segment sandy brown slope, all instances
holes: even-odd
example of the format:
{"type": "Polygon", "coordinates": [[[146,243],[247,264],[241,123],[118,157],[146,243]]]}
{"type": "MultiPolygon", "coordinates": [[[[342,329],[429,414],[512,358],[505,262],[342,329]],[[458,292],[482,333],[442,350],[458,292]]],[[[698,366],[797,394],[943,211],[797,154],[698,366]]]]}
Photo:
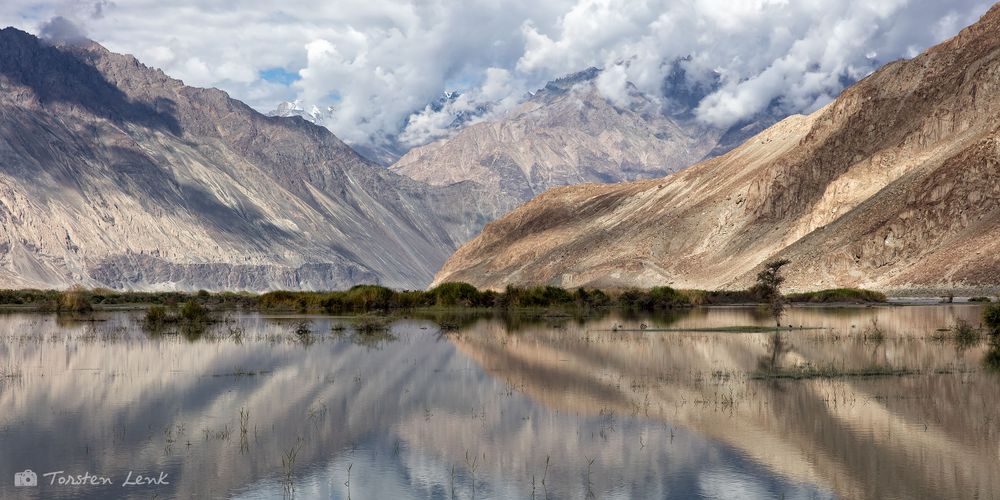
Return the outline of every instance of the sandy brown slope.
{"type": "Polygon", "coordinates": [[[665,284],[682,287],[715,288],[747,285],[760,263],[777,255],[791,258],[790,285],[799,289],[838,286],[862,286],[893,289],[953,286],[979,287],[1000,284],[997,237],[1000,233],[1000,162],[997,112],[1000,105],[1000,7],[994,6],[979,22],[914,59],[892,63],[845,91],[836,101],[809,116],[791,116],[727,154],[660,180],[608,185],[585,185],[549,191],[485,228],[479,237],[460,248],[437,274],[435,282],[459,280],[494,288],[509,284],[548,283],[566,286],[647,286],[665,284]]]}

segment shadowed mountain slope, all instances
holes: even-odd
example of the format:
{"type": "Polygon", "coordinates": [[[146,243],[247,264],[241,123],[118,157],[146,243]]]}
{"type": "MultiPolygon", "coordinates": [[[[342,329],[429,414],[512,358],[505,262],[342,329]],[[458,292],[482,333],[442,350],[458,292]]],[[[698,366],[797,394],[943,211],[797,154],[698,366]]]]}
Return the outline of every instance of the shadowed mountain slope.
{"type": "Polygon", "coordinates": [[[449,253],[505,208],[477,205],[479,187],[470,183],[436,188],[386,171],[362,158],[325,129],[298,118],[266,117],[217,89],[191,88],[128,56],[111,53],[95,43],[51,46],[28,34],[9,27],[0,32],[0,281],[3,287],[51,287],[77,283],[118,288],[205,288],[209,289],[342,288],[366,281],[407,288],[424,286],[449,253]]]}

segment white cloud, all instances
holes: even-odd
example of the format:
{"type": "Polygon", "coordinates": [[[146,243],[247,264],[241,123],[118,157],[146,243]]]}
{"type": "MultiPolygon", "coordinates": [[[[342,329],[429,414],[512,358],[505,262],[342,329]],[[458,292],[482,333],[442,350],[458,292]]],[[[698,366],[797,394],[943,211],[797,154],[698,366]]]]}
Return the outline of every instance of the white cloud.
{"type": "Polygon", "coordinates": [[[596,80],[596,87],[603,97],[618,107],[627,107],[628,103],[628,76],[624,67],[619,64],[607,68],[599,74],[596,80]]]}
{"type": "Polygon", "coordinates": [[[507,69],[491,67],[486,69],[486,77],[480,89],[484,100],[495,101],[500,100],[511,95],[514,90],[514,86],[512,85],[510,72],[507,69]]]}
{"type": "Polygon", "coordinates": [[[911,56],[977,19],[992,3],[985,0],[847,0],[835,2],[776,0],[495,0],[247,0],[236,7],[208,0],[6,0],[0,4],[0,23],[39,33],[54,16],[63,16],[110,50],[129,53],[190,84],[219,87],[265,112],[281,101],[298,98],[318,106],[336,105],[330,129],[348,141],[361,142],[388,134],[404,134],[416,143],[440,137],[456,114],[487,101],[502,100],[501,110],[546,81],[591,66],[608,68],[598,82],[602,92],[614,103],[626,98],[626,80],[645,92],[658,93],[671,60],[690,55],[684,66],[690,79],[718,78],[720,88],[697,106],[700,119],[723,127],[777,102],[787,111],[811,111],[840,92],[845,78],[859,78],[891,59],[911,56]],[[461,90],[468,100],[437,111],[425,107],[445,90],[461,90]],[[277,68],[301,77],[296,82],[264,80],[260,73],[277,68]]]}
{"type": "Polygon", "coordinates": [[[512,81],[510,72],[503,68],[486,68],[481,85],[459,95],[455,98],[447,101],[437,109],[429,103],[420,111],[409,116],[399,139],[408,146],[421,145],[448,136],[457,130],[451,125],[458,119],[468,126],[503,113],[517,104],[525,90],[512,81]]]}

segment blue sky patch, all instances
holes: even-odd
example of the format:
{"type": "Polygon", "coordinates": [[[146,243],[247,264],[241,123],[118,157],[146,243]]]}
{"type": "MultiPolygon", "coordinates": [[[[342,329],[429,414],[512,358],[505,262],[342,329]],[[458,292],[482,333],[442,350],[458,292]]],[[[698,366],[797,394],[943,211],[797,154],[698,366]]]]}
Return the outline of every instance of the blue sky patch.
{"type": "Polygon", "coordinates": [[[300,79],[298,72],[291,72],[279,67],[270,68],[260,71],[260,78],[266,81],[286,85],[288,85],[300,79]]]}

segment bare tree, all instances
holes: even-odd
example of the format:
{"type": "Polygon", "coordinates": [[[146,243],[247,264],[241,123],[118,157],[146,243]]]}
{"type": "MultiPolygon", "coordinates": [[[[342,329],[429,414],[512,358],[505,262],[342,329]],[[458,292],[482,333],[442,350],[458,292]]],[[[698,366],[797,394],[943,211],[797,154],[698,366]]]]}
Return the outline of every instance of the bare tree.
{"type": "Polygon", "coordinates": [[[781,273],[781,268],[790,263],[788,259],[778,259],[765,264],[764,270],[758,273],[756,283],[750,290],[757,298],[769,304],[770,310],[776,322],[776,325],[780,327],[780,323],[785,307],[785,299],[780,289],[785,280],[781,273]]]}

